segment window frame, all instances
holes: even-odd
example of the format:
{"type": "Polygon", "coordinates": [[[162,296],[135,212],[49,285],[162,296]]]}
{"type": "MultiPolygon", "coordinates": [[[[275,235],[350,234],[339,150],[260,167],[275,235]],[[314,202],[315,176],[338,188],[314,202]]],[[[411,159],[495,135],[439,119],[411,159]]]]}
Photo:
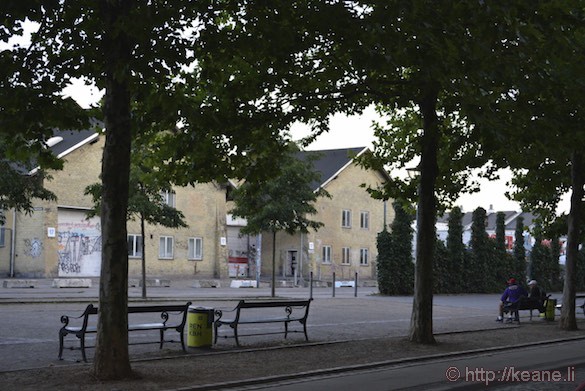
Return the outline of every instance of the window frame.
{"type": "Polygon", "coordinates": [[[142,257],[142,246],[138,239],[140,238],[142,241],[142,235],[136,234],[127,234],[128,250],[128,257],[134,259],[141,259],[142,257]],[[131,236],[132,238],[132,252],[131,254],[130,242],[131,236]]]}
{"type": "Polygon", "coordinates": [[[330,264],[331,262],[331,258],[332,246],[330,245],[323,245],[322,248],[322,263],[330,264]]]}
{"type": "Polygon", "coordinates": [[[360,228],[362,229],[369,230],[370,226],[369,225],[369,220],[370,215],[369,211],[361,211],[360,214],[360,228]]]}
{"type": "Polygon", "coordinates": [[[351,228],[351,218],[352,218],[350,209],[344,209],[342,210],[341,227],[344,228],[351,228]]]}
{"type": "Polygon", "coordinates": [[[162,198],[163,203],[166,205],[174,208],[176,205],[176,195],[175,191],[171,190],[163,190],[159,193],[162,198]]]}
{"type": "Polygon", "coordinates": [[[341,264],[346,265],[352,264],[351,263],[351,248],[349,247],[342,247],[341,255],[342,253],[341,260],[341,264]]]}
{"type": "Polygon", "coordinates": [[[203,258],[203,238],[201,237],[189,237],[188,240],[188,250],[187,259],[196,261],[204,259],[203,258]],[[199,243],[199,251],[197,254],[197,243],[199,243]]]}
{"type": "Polygon", "coordinates": [[[360,248],[360,266],[368,266],[369,264],[369,249],[367,248],[360,248]]]}
{"type": "Polygon", "coordinates": [[[160,235],[159,238],[159,251],[158,258],[161,259],[166,260],[170,260],[174,259],[174,236],[160,235]],[[164,241],[164,251],[165,253],[163,255],[163,247],[161,246],[163,239],[164,241]],[[170,256],[168,256],[169,252],[168,253],[169,242],[170,240],[170,256]]]}

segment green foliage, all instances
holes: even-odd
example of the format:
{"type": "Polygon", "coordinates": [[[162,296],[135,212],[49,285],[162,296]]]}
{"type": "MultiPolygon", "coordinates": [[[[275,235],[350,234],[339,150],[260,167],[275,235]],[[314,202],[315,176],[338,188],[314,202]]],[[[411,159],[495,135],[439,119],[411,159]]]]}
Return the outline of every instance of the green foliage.
{"type": "Polygon", "coordinates": [[[377,253],[378,253],[376,261],[378,288],[380,293],[384,295],[390,295],[394,291],[393,287],[394,283],[393,256],[394,250],[392,247],[392,236],[384,226],[384,230],[378,233],[377,238],[377,253]]]}
{"type": "Polygon", "coordinates": [[[377,240],[378,256],[377,263],[379,290],[381,294],[390,295],[403,295],[412,293],[414,284],[414,267],[412,255],[412,248],[413,230],[411,225],[413,220],[411,215],[406,211],[400,202],[394,202],[393,205],[395,213],[395,217],[391,225],[391,231],[390,233],[385,229],[378,234],[377,240]]]}
{"type": "Polygon", "coordinates": [[[575,288],[577,292],[585,292],[585,247],[581,248],[578,254],[576,273],[576,286],[575,288]]]}
{"type": "Polygon", "coordinates": [[[56,200],[55,195],[43,187],[44,181],[50,179],[43,171],[37,171],[33,176],[14,168],[15,166],[6,161],[0,161],[0,225],[3,225],[5,221],[5,211],[13,208],[17,211],[23,211],[27,213],[32,213],[33,209],[33,199],[50,200],[56,200]]]}
{"type": "Polygon", "coordinates": [[[526,253],[524,235],[524,220],[522,216],[520,216],[516,219],[515,236],[515,240],[513,249],[514,263],[514,272],[513,276],[519,281],[526,281],[526,272],[527,268],[526,253]]]}
{"type": "Polygon", "coordinates": [[[490,263],[492,252],[490,251],[491,243],[485,230],[486,224],[486,211],[482,208],[477,208],[473,213],[471,231],[471,239],[469,245],[472,253],[471,257],[470,274],[470,281],[477,292],[488,292],[491,286],[492,282],[490,278],[490,263]]]}
{"type": "Polygon", "coordinates": [[[256,181],[246,180],[233,194],[235,206],[231,212],[234,216],[244,217],[247,221],[247,225],[240,232],[248,234],[257,234],[263,232],[273,232],[284,231],[290,234],[298,232],[306,232],[310,229],[318,230],[323,224],[317,221],[311,220],[310,216],[317,213],[314,204],[318,197],[330,195],[323,189],[314,189],[311,184],[320,178],[320,174],[314,170],[311,161],[303,161],[296,157],[299,148],[291,143],[288,148],[288,153],[281,158],[275,165],[274,177],[264,181],[256,181]]]}
{"type": "Polygon", "coordinates": [[[529,274],[529,278],[537,280],[540,286],[548,292],[555,291],[561,288],[560,283],[560,268],[559,264],[560,246],[558,238],[547,241],[543,240],[541,227],[537,225],[534,230],[535,243],[530,254],[529,274]]]}
{"type": "MultiPolygon", "coordinates": [[[[147,140],[143,137],[140,144],[137,140],[133,143],[129,182],[129,192],[127,214],[127,220],[133,220],[138,219],[154,225],[159,225],[170,228],[176,228],[187,227],[183,213],[167,203],[161,195],[165,192],[172,192],[172,183],[165,170],[165,165],[157,161],[157,156],[152,144],[144,144],[147,140]]],[[[94,204],[94,208],[86,214],[90,217],[100,214],[102,202],[102,183],[96,183],[86,187],[85,194],[91,194],[94,204]]]]}
{"type": "Polygon", "coordinates": [[[450,263],[449,252],[444,242],[437,238],[434,256],[434,269],[433,267],[434,275],[434,293],[453,293],[452,281],[453,277],[449,271],[450,263]]]}
{"type": "MultiPolygon", "coordinates": [[[[469,281],[468,269],[465,264],[465,246],[463,242],[463,230],[462,219],[463,215],[460,207],[454,207],[450,212],[448,222],[448,234],[446,242],[446,250],[445,265],[438,269],[442,271],[435,277],[440,280],[438,283],[438,292],[445,293],[455,293],[468,292],[471,287],[467,285],[469,281]]],[[[442,258],[436,257],[437,260],[442,258]]]]}

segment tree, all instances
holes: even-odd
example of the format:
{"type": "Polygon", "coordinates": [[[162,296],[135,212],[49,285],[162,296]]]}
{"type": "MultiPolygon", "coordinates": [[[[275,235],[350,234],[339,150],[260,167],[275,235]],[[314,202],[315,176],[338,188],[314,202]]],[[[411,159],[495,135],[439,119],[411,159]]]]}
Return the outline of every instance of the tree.
{"type": "Polygon", "coordinates": [[[400,295],[411,294],[413,290],[414,272],[414,268],[412,256],[412,217],[404,208],[401,202],[395,201],[393,204],[395,215],[394,219],[391,224],[391,233],[385,230],[378,234],[378,267],[379,289],[381,294],[390,295],[400,295]]]}
{"type": "Polygon", "coordinates": [[[491,286],[492,282],[490,278],[490,261],[491,255],[489,238],[485,229],[486,225],[486,210],[480,207],[474,210],[472,218],[471,239],[469,244],[472,254],[472,279],[473,285],[478,292],[487,292],[491,286]]]}
{"type": "MultiPolygon", "coordinates": [[[[280,134],[299,116],[280,100],[270,99],[275,82],[260,89],[259,79],[270,71],[260,72],[234,51],[230,60],[237,59],[231,67],[210,55],[223,49],[204,33],[205,28],[216,31],[221,19],[229,29],[228,18],[207,2],[176,0],[157,2],[112,0],[90,1],[82,0],[74,2],[5,2],[0,6],[4,16],[0,29],[1,39],[21,34],[23,21],[28,18],[34,25],[30,44],[2,56],[0,131],[10,142],[10,151],[23,155],[27,149],[41,150],[43,141],[56,129],[81,129],[87,127],[92,116],[104,121],[106,139],[102,162],[102,257],[99,291],[100,310],[93,372],[97,379],[116,379],[130,376],[131,370],[128,353],[127,312],[128,261],[126,224],[130,175],[130,155],[132,140],[147,134],[161,137],[155,151],[159,161],[168,164],[168,175],[179,185],[230,177],[261,177],[271,172],[270,165],[282,152],[284,147],[280,134]],[[100,109],[84,111],[72,99],[63,97],[63,89],[76,78],[106,91],[100,109]],[[214,65],[222,70],[213,74],[214,65]],[[218,23],[206,25],[209,19],[218,23]],[[241,84],[234,88],[228,83],[241,84]]],[[[254,40],[239,47],[246,51],[260,41],[254,40]]],[[[257,58],[268,58],[265,52],[257,50],[257,58]]]]}
{"type": "Polygon", "coordinates": [[[378,233],[376,243],[378,255],[376,260],[377,274],[378,288],[380,293],[386,295],[391,294],[393,283],[393,276],[392,263],[393,257],[392,238],[385,225],[383,230],[378,233]]]}
{"type": "Polygon", "coordinates": [[[450,287],[449,292],[454,293],[469,292],[472,287],[468,286],[470,279],[470,271],[465,262],[466,256],[465,246],[463,242],[463,228],[462,221],[463,215],[460,207],[455,207],[450,211],[448,225],[447,248],[448,270],[446,278],[448,278],[450,282],[446,285],[450,287]]]}
{"type": "Polygon", "coordinates": [[[272,259],[272,279],[271,296],[275,297],[276,243],[276,233],[282,231],[292,235],[297,232],[307,233],[309,229],[318,230],[323,224],[317,221],[311,220],[310,216],[317,213],[313,203],[321,196],[329,196],[323,188],[314,189],[312,184],[320,179],[320,174],[313,168],[311,159],[304,161],[294,154],[299,151],[297,146],[292,143],[289,146],[289,152],[277,163],[278,174],[274,178],[264,181],[245,181],[233,194],[235,206],[231,212],[235,216],[247,219],[247,225],[241,229],[241,233],[248,234],[257,234],[268,231],[272,233],[273,244],[272,259]]]}
{"type": "Polygon", "coordinates": [[[518,281],[526,281],[526,271],[527,267],[526,260],[526,253],[524,237],[524,220],[522,216],[518,216],[516,220],[515,234],[515,238],[513,250],[514,260],[514,272],[516,277],[518,281]]]}
{"type": "MultiPolygon", "coordinates": [[[[129,194],[127,214],[127,220],[139,219],[141,234],[140,249],[142,265],[142,298],[145,299],[147,295],[146,288],[146,250],[145,246],[146,240],[145,223],[173,228],[187,227],[183,213],[167,203],[161,194],[172,191],[171,184],[152,166],[147,166],[143,163],[148,159],[147,152],[148,148],[135,146],[133,152],[129,183],[129,194]]],[[[90,218],[101,213],[102,186],[100,182],[86,187],[85,194],[91,194],[95,208],[86,215],[90,218]]]]}
{"type": "MultiPolygon", "coordinates": [[[[23,211],[29,214],[33,209],[32,199],[48,200],[55,200],[55,195],[43,187],[44,181],[51,179],[45,175],[44,171],[40,170],[31,175],[29,172],[24,172],[12,163],[6,160],[0,160],[0,225],[3,225],[5,221],[5,211],[14,208],[16,212],[23,211]]],[[[0,145],[0,154],[5,156],[2,152],[2,145],[0,145]]]]}
{"type": "Polygon", "coordinates": [[[554,236],[551,240],[550,254],[551,254],[547,272],[548,277],[546,283],[549,291],[556,291],[562,288],[560,277],[560,263],[559,265],[561,250],[561,244],[559,236],[554,236]]]}
{"type": "Polygon", "coordinates": [[[567,252],[563,293],[563,305],[559,325],[564,330],[576,330],[575,306],[576,266],[583,222],[583,202],[585,178],[585,163],[582,151],[585,141],[582,125],[584,120],[581,105],[583,98],[583,75],[575,65],[575,57],[585,46],[582,3],[577,0],[559,3],[534,3],[522,10],[524,22],[518,26],[521,38],[511,48],[524,59],[521,65],[502,70],[507,88],[496,92],[499,97],[489,109],[483,108],[485,129],[482,144],[487,146],[494,163],[500,166],[509,166],[515,169],[514,184],[517,188],[513,198],[521,202],[523,209],[532,211],[540,215],[545,226],[554,220],[559,200],[564,193],[571,191],[571,200],[567,226],[567,252]],[[559,142],[552,145],[541,141],[553,136],[559,142]],[[511,133],[505,129],[515,129],[511,133]]]}
{"type": "Polygon", "coordinates": [[[437,238],[435,248],[434,269],[435,273],[434,278],[434,293],[450,293],[450,288],[447,284],[450,282],[448,269],[449,261],[449,254],[447,248],[445,244],[441,239],[437,238]]]}
{"type": "Polygon", "coordinates": [[[515,274],[514,273],[515,266],[514,257],[507,252],[507,248],[505,232],[505,212],[498,212],[496,218],[496,233],[494,253],[491,264],[491,267],[493,279],[492,285],[489,291],[499,291],[502,284],[515,274]]]}
{"type": "Polygon", "coordinates": [[[547,291],[550,287],[544,285],[543,280],[546,275],[546,266],[547,258],[550,258],[549,249],[543,245],[543,239],[540,232],[537,230],[535,233],[535,242],[530,253],[529,271],[528,276],[530,279],[534,279],[539,281],[541,286],[547,291]]]}

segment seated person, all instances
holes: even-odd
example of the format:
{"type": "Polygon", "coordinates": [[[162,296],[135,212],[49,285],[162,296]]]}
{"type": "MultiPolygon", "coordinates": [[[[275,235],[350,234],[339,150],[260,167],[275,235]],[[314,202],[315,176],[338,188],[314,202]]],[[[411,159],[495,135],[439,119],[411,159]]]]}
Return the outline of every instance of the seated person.
{"type": "Polygon", "coordinates": [[[531,280],[528,284],[529,287],[528,298],[531,307],[538,309],[540,313],[545,313],[544,303],[546,299],[546,292],[539,287],[536,280],[531,280]]]}
{"type": "MultiPolygon", "coordinates": [[[[507,281],[508,285],[501,297],[501,300],[499,306],[499,315],[496,321],[501,322],[503,321],[504,306],[508,306],[518,303],[520,299],[528,295],[525,289],[518,284],[515,279],[515,278],[511,278],[507,281]]],[[[516,317],[515,322],[520,320],[516,317]]]]}

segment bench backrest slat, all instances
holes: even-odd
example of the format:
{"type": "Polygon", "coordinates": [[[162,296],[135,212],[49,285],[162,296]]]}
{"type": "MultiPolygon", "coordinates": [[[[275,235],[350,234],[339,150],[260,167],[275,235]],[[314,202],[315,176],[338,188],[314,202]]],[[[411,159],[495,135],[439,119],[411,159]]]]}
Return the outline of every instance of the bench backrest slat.
{"type": "MultiPolygon", "coordinates": [[[[187,302],[186,304],[178,305],[163,305],[141,306],[131,306],[127,307],[127,314],[138,313],[160,313],[164,324],[169,319],[168,313],[182,313],[182,319],[179,325],[179,327],[186,323],[187,315],[189,306],[193,303],[187,302]]],[[[99,311],[99,307],[92,304],[89,304],[80,317],[83,317],[82,330],[86,330],[88,325],[89,315],[98,315],[99,311]]]]}
{"type": "Polygon", "coordinates": [[[304,307],[310,305],[310,300],[285,301],[245,301],[241,300],[238,305],[239,308],[255,308],[278,307],[304,307]]]}

